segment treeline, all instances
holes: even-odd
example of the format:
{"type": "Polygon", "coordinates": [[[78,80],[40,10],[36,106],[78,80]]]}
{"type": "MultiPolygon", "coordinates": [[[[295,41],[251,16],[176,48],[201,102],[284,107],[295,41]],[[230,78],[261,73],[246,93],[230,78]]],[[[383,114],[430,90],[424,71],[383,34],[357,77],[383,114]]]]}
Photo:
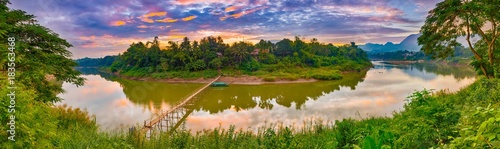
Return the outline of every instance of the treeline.
{"type": "Polygon", "coordinates": [[[398,51],[391,52],[375,53],[371,53],[367,56],[371,59],[374,60],[394,60],[398,61],[403,60],[428,60],[431,58],[427,56],[422,52],[418,51],[410,51],[406,50],[402,51],[400,50],[398,51]]]}
{"type": "Polygon", "coordinates": [[[224,43],[221,37],[210,37],[203,38],[200,42],[196,41],[191,42],[186,36],[180,44],[172,41],[168,42],[167,50],[160,50],[157,38],[152,42],[148,42],[145,44],[141,42],[132,44],[119,58],[112,66],[113,70],[126,67],[150,67],[156,71],[179,70],[190,70],[194,71],[207,69],[230,68],[239,68],[251,71],[255,71],[259,69],[259,63],[264,64],[288,64],[305,67],[309,66],[314,67],[327,66],[336,64],[343,59],[355,60],[360,62],[368,60],[365,52],[357,47],[355,43],[338,47],[331,44],[326,45],[319,43],[316,39],[312,39],[310,43],[303,42],[298,36],[294,41],[287,39],[283,39],[275,44],[269,41],[262,40],[254,45],[248,42],[237,42],[230,45],[224,43]]]}
{"type": "Polygon", "coordinates": [[[230,44],[224,43],[222,38],[209,36],[204,38],[199,41],[191,41],[186,36],[180,43],[171,41],[168,41],[168,45],[164,50],[160,48],[160,44],[156,36],[153,41],[134,43],[122,54],[118,55],[110,67],[112,72],[133,76],[146,76],[153,73],[187,71],[191,72],[209,70],[236,70],[251,73],[261,70],[269,72],[278,71],[282,69],[309,68],[318,68],[324,66],[347,66],[340,71],[355,70],[359,71],[370,64],[366,52],[359,48],[354,42],[341,46],[335,46],[332,44],[324,44],[319,42],[314,37],[310,42],[306,42],[297,37],[293,41],[286,38],[276,43],[263,40],[255,44],[241,41],[230,44]]]}
{"type": "MultiPolygon", "coordinates": [[[[410,61],[419,60],[431,60],[432,58],[421,51],[416,51],[400,50],[398,51],[391,52],[375,53],[370,53],[369,52],[368,57],[373,60],[398,60],[396,61],[403,60],[412,60],[410,61]]],[[[449,57],[444,60],[452,61],[450,62],[458,61],[461,59],[468,59],[474,56],[473,55],[473,54],[469,49],[462,46],[458,46],[454,48],[452,56],[449,57]]]]}
{"type": "Polygon", "coordinates": [[[75,62],[79,65],[77,66],[84,67],[93,67],[108,66],[108,67],[112,65],[112,64],[118,56],[114,55],[115,56],[106,56],[103,58],[89,58],[87,57],[80,59],[75,60],[75,62]]]}

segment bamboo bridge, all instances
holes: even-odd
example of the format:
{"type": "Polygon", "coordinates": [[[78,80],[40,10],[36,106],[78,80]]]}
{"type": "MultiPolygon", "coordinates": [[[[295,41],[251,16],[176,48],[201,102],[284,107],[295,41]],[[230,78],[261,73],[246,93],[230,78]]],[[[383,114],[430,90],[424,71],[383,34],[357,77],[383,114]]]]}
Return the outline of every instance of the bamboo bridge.
{"type": "Polygon", "coordinates": [[[184,122],[188,115],[192,112],[194,111],[191,110],[189,111],[183,106],[190,105],[193,98],[198,94],[204,90],[218,80],[221,76],[219,75],[218,77],[189,96],[184,99],[183,101],[171,108],[164,110],[160,110],[160,111],[159,115],[155,116],[153,116],[150,118],[144,121],[144,124],[142,129],[141,130],[142,133],[147,133],[149,130],[149,135],[151,135],[152,129],[157,128],[161,131],[163,127],[167,127],[167,130],[171,128],[175,129],[175,128],[179,127],[182,122],[184,122]]]}

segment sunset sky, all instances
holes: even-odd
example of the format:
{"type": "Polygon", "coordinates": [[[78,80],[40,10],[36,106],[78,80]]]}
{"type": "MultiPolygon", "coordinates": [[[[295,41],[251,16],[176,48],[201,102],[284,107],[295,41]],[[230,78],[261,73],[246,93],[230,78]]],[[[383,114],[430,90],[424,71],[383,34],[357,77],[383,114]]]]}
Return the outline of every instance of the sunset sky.
{"type": "Polygon", "coordinates": [[[359,44],[370,42],[372,43],[399,42],[407,36],[418,32],[425,19],[429,10],[433,8],[439,0],[362,0],[358,1],[344,0],[284,0],[280,1],[270,0],[205,0],[199,2],[195,0],[163,0],[159,1],[151,0],[86,0],[82,1],[62,0],[11,0],[10,8],[23,10],[36,16],[40,24],[49,28],[71,43],[74,47],[70,48],[74,58],[93,57],[99,57],[121,53],[133,42],[152,40],[155,35],[164,43],[168,40],[178,41],[185,36],[193,40],[198,40],[204,36],[222,36],[226,43],[245,40],[246,41],[255,42],[261,39],[275,41],[296,36],[300,36],[308,39],[316,38],[321,42],[339,44],[344,44],[353,41],[359,44]]]}

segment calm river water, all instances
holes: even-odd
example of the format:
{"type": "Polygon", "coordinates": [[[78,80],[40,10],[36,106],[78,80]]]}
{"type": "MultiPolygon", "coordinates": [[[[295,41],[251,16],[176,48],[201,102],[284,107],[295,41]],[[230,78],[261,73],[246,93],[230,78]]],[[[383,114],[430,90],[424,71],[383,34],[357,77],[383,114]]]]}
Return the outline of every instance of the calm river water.
{"type": "MultiPolygon", "coordinates": [[[[338,81],[320,81],[312,83],[282,84],[254,85],[231,85],[227,87],[210,87],[194,98],[194,104],[186,107],[187,114],[183,120],[183,126],[193,132],[218,127],[227,128],[231,125],[244,129],[254,129],[265,125],[276,124],[292,125],[299,128],[306,122],[317,120],[332,121],[350,117],[358,119],[373,116],[391,116],[393,112],[402,110],[406,97],[416,90],[429,89],[441,90],[446,89],[454,91],[471,83],[475,80],[475,73],[469,68],[434,65],[392,65],[379,62],[373,62],[374,66],[369,71],[355,74],[350,74],[338,81]]],[[[87,80],[85,85],[80,87],[66,83],[62,86],[67,92],[58,96],[64,99],[61,104],[66,104],[75,108],[86,109],[89,114],[96,116],[97,123],[101,125],[101,129],[106,130],[124,129],[137,124],[141,125],[145,119],[150,117],[161,109],[168,109],[204,84],[176,84],[161,82],[126,80],[111,75],[87,68],[81,70],[87,80]]]]}

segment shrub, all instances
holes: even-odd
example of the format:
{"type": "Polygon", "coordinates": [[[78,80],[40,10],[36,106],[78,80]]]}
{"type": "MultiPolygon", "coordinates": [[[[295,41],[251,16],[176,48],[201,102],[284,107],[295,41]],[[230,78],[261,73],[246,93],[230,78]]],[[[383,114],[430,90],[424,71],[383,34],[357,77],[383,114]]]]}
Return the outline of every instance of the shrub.
{"type": "Polygon", "coordinates": [[[276,81],[276,77],[272,76],[268,76],[270,77],[264,77],[263,80],[267,82],[272,82],[276,81]]]}
{"type": "Polygon", "coordinates": [[[341,74],[337,73],[316,73],[311,76],[311,77],[315,79],[322,80],[339,80],[343,78],[343,76],[341,74]]]}

